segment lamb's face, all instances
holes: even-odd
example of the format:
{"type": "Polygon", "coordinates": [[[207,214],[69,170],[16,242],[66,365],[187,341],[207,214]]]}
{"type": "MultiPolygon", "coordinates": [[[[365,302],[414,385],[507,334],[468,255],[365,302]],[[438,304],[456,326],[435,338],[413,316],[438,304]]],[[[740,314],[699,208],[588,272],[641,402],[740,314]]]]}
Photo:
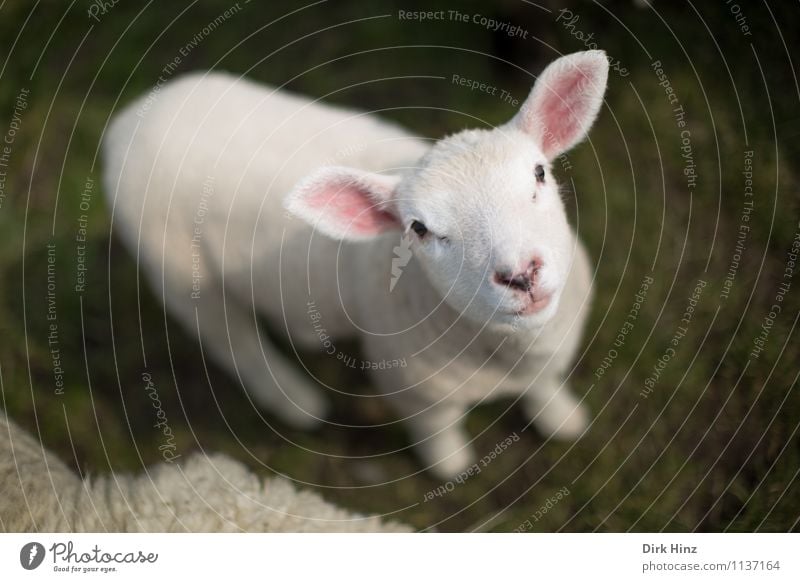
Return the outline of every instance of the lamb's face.
{"type": "Polygon", "coordinates": [[[492,321],[534,327],[544,324],[555,312],[570,269],[574,243],[549,162],[584,138],[602,105],[609,65],[604,53],[594,50],[570,55],[554,61],[540,76],[517,115],[509,123],[490,131],[466,131],[439,142],[420,162],[419,167],[401,177],[376,174],[350,168],[325,167],[299,184],[287,199],[287,207],[326,234],[341,239],[363,240],[391,230],[406,231],[415,238],[414,249],[432,284],[448,303],[477,322],[492,321]]]}
{"type": "Polygon", "coordinates": [[[412,240],[415,260],[419,260],[433,285],[447,302],[464,315],[478,322],[510,323],[525,326],[539,326],[554,314],[569,271],[574,242],[557,185],[546,157],[529,135],[510,125],[490,131],[466,131],[439,142],[422,161],[419,170],[406,178],[397,186],[394,205],[401,224],[412,240]]]}

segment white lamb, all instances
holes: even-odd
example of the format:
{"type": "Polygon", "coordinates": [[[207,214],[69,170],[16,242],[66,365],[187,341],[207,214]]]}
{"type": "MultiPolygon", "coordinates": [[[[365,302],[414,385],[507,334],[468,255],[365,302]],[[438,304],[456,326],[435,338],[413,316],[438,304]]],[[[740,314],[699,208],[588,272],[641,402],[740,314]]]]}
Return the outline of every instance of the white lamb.
{"type": "Polygon", "coordinates": [[[569,225],[550,162],[584,138],[602,105],[609,65],[604,52],[593,50],[563,57],[546,67],[513,120],[497,128],[462,131],[432,144],[368,113],[329,106],[226,74],[192,74],[170,82],[129,106],[115,118],[104,139],[105,183],[114,227],[142,264],[156,293],[218,363],[232,371],[256,401],[295,425],[306,426],[325,418],[326,400],[314,387],[314,380],[278,350],[256,325],[258,315],[296,348],[322,350],[346,363],[353,357],[337,348],[339,338],[360,338],[363,351],[360,367],[371,369],[375,385],[407,425],[423,460],[441,476],[452,476],[472,464],[473,452],[462,422],[470,406],[499,397],[519,397],[527,415],[546,436],[574,439],[587,428],[589,414],[563,383],[576,352],[590,301],[592,270],[584,248],[569,225]]]}
{"type": "Polygon", "coordinates": [[[325,501],[314,493],[296,490],[290,482],[280,478],[262,480],[240,463],[224,455],[193,454],[183,464],[161,463],[136,476],[115,474],[81,480],[50,452],[6,417],[4,412],[0,411],[0,531],[77,532],[107,531],[112,532],[390,532],[411,531],[407,526],[347,512],[325,501]]]}

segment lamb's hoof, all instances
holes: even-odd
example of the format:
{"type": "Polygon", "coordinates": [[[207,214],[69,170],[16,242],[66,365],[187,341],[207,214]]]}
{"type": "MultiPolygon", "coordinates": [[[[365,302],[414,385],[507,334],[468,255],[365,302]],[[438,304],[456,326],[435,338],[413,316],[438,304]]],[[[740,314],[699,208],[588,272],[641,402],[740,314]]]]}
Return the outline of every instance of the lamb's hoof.
{"type": "Polygon", "coordinates": [[[562,389],[562,391],[553,396],[548,402],[544,402],[534,410],[529,410],[529,415],[536,427],[543,436],[560,440],[575,440],[584,434],[590,423],[590,414],[588,409],[585,405],[562,389]]]}
{"type": "Polygon", "coordinates": [[[444,433],[432,438],[428,441],[420,443],[417,448],[420,455],[427,469],[439,479],[448,480],[457,476],[470,467],[475,461],[474,453],[466,438],[461,435],[444,433]]]}
{"type": "Polygon", "coordinates": [[[456,477],[470,467],[474,461],[474,456],[470,449],[463,449],[455,453],[435,464],[430,466],[431,472],[439,478],[443,480],[447,480],[456,477]]]}
{"type": "Polygon", "coordinates": [[[320,427],[324,420],[325,416],[311,413],[307,411],[295,408],[294,412],[284,411],[279,411],[280,418],[287,424],[296,429],[301,430],[312,430],[320,427]]]}
{"type": "Polygon", "coordinates": [[[268,407],[287,424],[294,428],[301,430],[309,430],[317,428],[323,423],[329,412],[330,406],[326,399],[311,389],[302,391],[296,390],[291,395],[292,401],[285,399],[268,407]]]}

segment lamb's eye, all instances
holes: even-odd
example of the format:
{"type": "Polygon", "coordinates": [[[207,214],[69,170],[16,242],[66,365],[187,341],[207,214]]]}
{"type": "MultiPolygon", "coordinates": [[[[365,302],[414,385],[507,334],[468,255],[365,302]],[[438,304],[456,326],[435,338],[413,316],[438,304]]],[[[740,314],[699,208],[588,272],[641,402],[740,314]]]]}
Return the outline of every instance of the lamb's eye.
{"type": "Polygon", "coordinates": [[[424,237],[428,230],[424,224],[417,220],[413,220],[411,224],[411,228],[420,238],[424,237]]]}
{"type": "Polygon", "coordinates": [[[545,176],[545,171],[544,167],[540,164],[535,165],[535,175],[537,182],[542,183],[544,182],[545,176]]]}

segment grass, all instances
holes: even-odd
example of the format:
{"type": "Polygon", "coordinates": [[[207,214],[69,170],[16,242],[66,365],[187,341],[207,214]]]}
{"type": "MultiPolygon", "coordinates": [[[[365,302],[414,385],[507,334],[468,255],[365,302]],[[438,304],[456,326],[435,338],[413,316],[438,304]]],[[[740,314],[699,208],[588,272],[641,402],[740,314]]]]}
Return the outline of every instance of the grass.
{"type": "MultiPolygon", "coordinates": [[[[535,75],[556,53],[584,49],[574,30],[589,33],[631,73],[611,76],[607,104],[589,140],[569,154],[570,168],[560,172],[574,220],[596,263],[596,297],[583,353],[570,381],[596,414],[589,436],[574,444],[544,442],[505,401],[474,410],[467,422],[481,456],[515,431],[521,439],[474,477],[427,502],[425,494],[444,485],[423,473],[410,453],[380,454],[408,446],[402,429],[346,430],[330,426],[313,433],[293,431],[252,407],[235,383],[218,369],[202,367],[198,345],[165,313],[145,284],[138,286],[136,263],[111,235],[99,180],[98,141],[112,110],[147,89],[185,44],[231,5],[225,2],[141,8],[120,3],[93,22],[82,8],[37,8],[28,21],[29,3],[5,2],[0,9],[1,66],[0,133],[9,126],[20,89],[31,91],[12,145],[0,215],[0,374],[4,409],[81,472],[134,471],[160,460],[154,412],[141,375],[150,372],[181,455],[194,450],[226,451],[263,474],[285,474],[345,506],[365,512],[388,513],[421,529],[510,531],[521,526],[534,531],[777,531],[796,530],[800,511],[797,374],[799,281],[793,278],[758,359],[749,356],[783,280],[790,245],[799,232],[797,83],[775,22],[792,22],[789,4],[746,7],[753,35],[744,37],[725,7],[689,8],[658,4],[659,15],[621,2],[577,6],[578,22],[569,30],[551,14],[524,3],[505,1],[490,9],[483,3],[461,3],[459,10],[521,24],[530,34],[527,39],[505,37],[472,23],[400,21],[395,13],[424,3],[322,3],[265,26],[290,9],[249,3],[207,35],[181,62],[180,71],[217,67],[359,108],[386,109],[385,115],[432,138],[468,126],[501,123],[515,113],[510,104],[449,82],[453,74],[485,81],[524,99],[535,75]],[[659,59],[684,109],[698,178],[696,187],[688,188],[675,114],[650,65],[659,59]],[[753,150],[754,204],[741,257],[727,299],[722,294],[742,223],[744,151],[753,150]],[[47,303],[48,244],[54,245],[58,340],[65,384],[62,396],[55,393],[47,303]],[[690,325],[646,399],[640,393],[674,337],[698,279],[705,282],[690,325]],[[611,350],[645,276],[654,277],[634,326],[603,376],[594,375],[611,350]],[[86,214],[86,289],[76,293],[79,215],[86,214]],[[95,181],[88,210],[79,206],[87,179],[95,181]],[[542,513],[542,507],[565,486],[569,493],[542,513]]],[[[374,424],[394,417],[372,399],[335,399],[334,421],[374,424]]],[[[368,394],[366,379],[325,359],[311,362],[328,381],[368,394]]]]}

